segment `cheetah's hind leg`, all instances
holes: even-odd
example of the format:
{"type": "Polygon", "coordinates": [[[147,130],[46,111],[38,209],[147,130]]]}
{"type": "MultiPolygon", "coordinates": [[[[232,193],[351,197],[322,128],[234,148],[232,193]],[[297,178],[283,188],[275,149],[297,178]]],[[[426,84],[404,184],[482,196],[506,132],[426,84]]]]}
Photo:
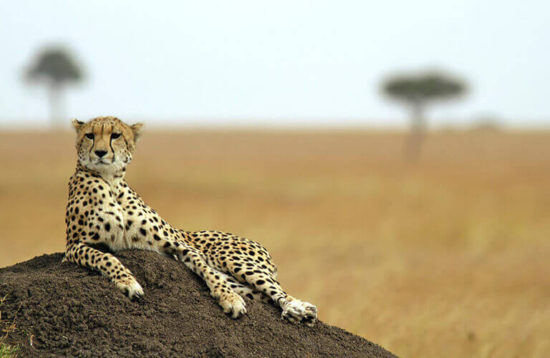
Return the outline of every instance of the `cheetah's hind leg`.
{"type": "Polygon", "coordinates": [[[301,322],[309,326],[313,326],[317,318],[317,310],[316,306],[308,302],[302,301],[291,296],[287,296],[286,298],[280,300],[279,302],[282,309],[281,317],[293,323],[299,323],[301,322]]]}

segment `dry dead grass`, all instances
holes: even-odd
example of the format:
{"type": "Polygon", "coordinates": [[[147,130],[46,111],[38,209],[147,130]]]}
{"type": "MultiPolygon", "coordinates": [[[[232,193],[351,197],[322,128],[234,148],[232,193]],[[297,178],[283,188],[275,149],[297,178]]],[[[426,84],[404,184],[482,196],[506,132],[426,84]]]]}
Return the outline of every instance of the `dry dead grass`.
{"type": "MultiPolygon", "coordinates": [[[[321,319],[347,329],[376,342],[403,357],[548,357],[550,345],[550,133],[454,133],[430,135],[421,164],[409,167],[401,159],[402,134],[347,132],[145,132],[127,178],[131,185],[173,225],[188,229],[221,229],[256,239],[269,248],[280,268],[280,279],[290,293],[318,304],[321,319]]],[[[44,253],[64,250],[64,211],[67,181],[75,163],[72,134],[28,133],[0,133],[0,267],[44,253]]]]}

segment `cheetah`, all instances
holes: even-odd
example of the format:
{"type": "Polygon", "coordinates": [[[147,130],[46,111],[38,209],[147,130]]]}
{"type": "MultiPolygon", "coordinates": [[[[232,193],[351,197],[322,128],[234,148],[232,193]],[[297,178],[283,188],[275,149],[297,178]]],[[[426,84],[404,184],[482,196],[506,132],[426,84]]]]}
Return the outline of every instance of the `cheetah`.
{"type": "Polygon", "coordinates": [[[204,280],[212,296],[217,300],[223,311],[236,319],[246,313],[245,298],[273,303],[282,310],[281,317],[292,323],[304,323],[312,327],[317,318],[317,308],[312,304],[292,297],[283,290],[277,280],[277,270],[268,251],[257,242],[228,233],[217,231],[185,231],[171,226],[146,204],[138,194],[128,186],[124,178],[127,165],[131,162],[142,127],[141,123],[129,125],[117,118],[108,116],[95,118],[87,122],[72,120],[76,133],[76,147],[78,156],[75,173],[70,177],[68,200],[66,211],[66,230],[67,240],[64,260],[98,271],[112,280],[116,286],[132,300],[142,298],[144,290],[133,275],[113,254],[120,250],[129,249],[151,250],[179,261],[204,280]],[[110,252],[97,249],[98,245],[106,245],[110,252]]]}

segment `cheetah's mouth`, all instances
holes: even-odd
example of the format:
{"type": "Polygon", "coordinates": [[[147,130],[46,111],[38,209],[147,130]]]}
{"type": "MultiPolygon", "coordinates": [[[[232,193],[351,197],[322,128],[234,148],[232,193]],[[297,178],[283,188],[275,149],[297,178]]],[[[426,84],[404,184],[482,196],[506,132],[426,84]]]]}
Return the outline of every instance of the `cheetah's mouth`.
{"type": "Polygon", "coordinates": [[[116,160],[116,158],[114,157],[112,158],[98,158],[93,161],[94,164],[98,166],[110,166],[115,164],[116,160]]]}

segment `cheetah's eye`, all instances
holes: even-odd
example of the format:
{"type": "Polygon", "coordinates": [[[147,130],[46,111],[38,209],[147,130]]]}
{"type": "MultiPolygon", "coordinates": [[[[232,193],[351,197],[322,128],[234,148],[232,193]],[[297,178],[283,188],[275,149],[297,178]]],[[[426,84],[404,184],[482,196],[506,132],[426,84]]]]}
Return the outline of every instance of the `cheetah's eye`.
{"type": "Polygon", "coordinates": [[[94,134],[92,133],[87,133],[85,136],[89,139],[93,140],[94,138],[94,134]]]}
{"type": "Polygon", "coordinates": [[[120,137],[121,135],[121,133],[112,133],[111,135],[111,139],[116,139],[120,137]]]}

